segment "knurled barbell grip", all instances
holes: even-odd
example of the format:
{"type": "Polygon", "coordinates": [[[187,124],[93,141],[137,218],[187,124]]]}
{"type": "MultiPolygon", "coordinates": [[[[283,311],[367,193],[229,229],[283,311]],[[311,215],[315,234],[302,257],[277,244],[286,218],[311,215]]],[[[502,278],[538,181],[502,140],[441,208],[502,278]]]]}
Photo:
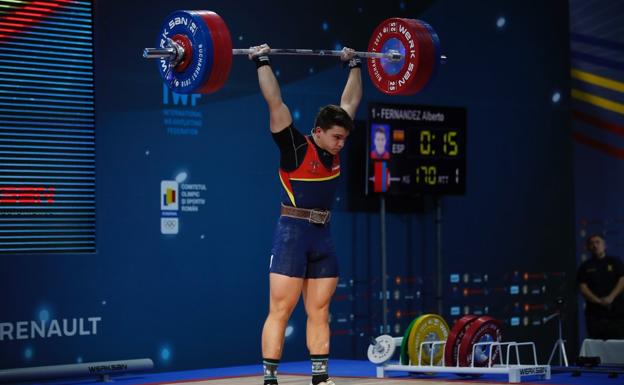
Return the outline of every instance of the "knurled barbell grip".
{"type": "MultiPolygon", "coordinates": [[[[270,55],[292,55],[325,56],[334,56],[339,57],[343,55],[343,51],[341,50],[306,49],[291,49],[271,48],[269,54],[270,55]]],[[[393,61],[400,61],[403,57],[403,55],[397,51],[393,51],[385,53],[377,52],[355,51],[355,54],[363,58],[386,58],[393,61]]],[[[251,49],[233,49],[233,55],[247,55],[253,52],[251,49]]]]}

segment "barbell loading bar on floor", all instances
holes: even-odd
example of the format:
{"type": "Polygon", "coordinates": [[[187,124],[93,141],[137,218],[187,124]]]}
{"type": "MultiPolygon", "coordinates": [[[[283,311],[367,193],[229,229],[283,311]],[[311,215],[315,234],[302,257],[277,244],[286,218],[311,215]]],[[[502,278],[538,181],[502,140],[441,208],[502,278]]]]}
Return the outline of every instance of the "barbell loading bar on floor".
{"type": "MultiPolygon", "coordinates": [[[[212,11],[194,11],[175,11],[166,18],[158,35],[156,48],[144,48],[143,57],[149,59],[158,59],[158,66],[161,76],[172,91],[179,93],[208,93],[215,92],[223,86],[229,74],[233,55],[247,55],[251,53],[250,49],[233,48],[230,32],[222,18],[212,11]]],[[[360,57],[368,59],[367,66],[372,82],[381,92],[391,95],[409,95],[417,93],[425,87],[434,75],[438,66],[446,61],[446,56],[442,55],[438,35],[429,24],[421,20],[402,18],[389,18],[378,25],[369,41],[368,51],[355,51],[360,57]]],[[[270,49],[270,55],[289,55],[340,56],[344,53],[340,50],[305,49],[270,49]]]]}
{"type": "Polygon", "coordinates": [[[369,360],[377,365],[376,375],[379,379],[385,377],[386,373],[395,371],[421,373],[448,373],[460,375],[476,376],[486,374],[507,374],[509,383],[520,383],[523,377],[534,376],[547,380],[551,378],[551,365],[539,365],[537,361],[535,344],[531,342],[516,342],[512,341],[506,342],[493,341],[476,343],[472,347],[471,366],[445,365],[444,360],[435,363],[434,352],[438,349],[445,349],[446,341],[424,341],[420,343],[418,361],[417,363],[410,362],[406,364],[396,364],[389,361],[393,353],[406,342],[404,337],[377,336],[377,343],[369,345],[369,360]],[[519,347],[530,347],[533,359],[532,363],[522,363],[520,359],[519,347]],[[478,357],[486,350],[489,352],[486,359],[488,362],[487,366],[475,366],[478,357]],[[393,340],[395,346],[383,345],[379,342],[393,340]],[[494,351],[498,351],[498,364],[494,358],[494,351]],[[505,359],[501,352],[506,350],[505,359]],[[511,364],[513,355],[516,363],[511,364]],[[429,364],[422,363],[428,358],[429,364]],[[372,357],[377,357],[377,362],[373,361],[372,357]],[[379,359],[387,359],[380,363],[379,359]],[[428,349],[429,354],[425,353],[428,349]]]}

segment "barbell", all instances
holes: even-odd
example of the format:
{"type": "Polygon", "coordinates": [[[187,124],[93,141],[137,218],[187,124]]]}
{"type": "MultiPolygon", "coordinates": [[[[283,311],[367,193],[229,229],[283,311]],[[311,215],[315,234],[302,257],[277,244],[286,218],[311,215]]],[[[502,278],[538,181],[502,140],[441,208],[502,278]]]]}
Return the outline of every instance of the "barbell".
{"type": "MultiPolygon", "coordinates": [[[[158,65],[161,76],[170,89],[177,93],[212,93],[220,89],[227,79],[231,68],[233,55],[249,55],[251,49],[233,49],[231,36],[226,24],[219,15],[211,11],[181,10],[172,12],[166,19],[160,30],[157,41],[157,48],[144,48],[143,57],[149,59],[158,59],[158,65]]],[[[428,23],[419,20],[402,18],[388,18],[378,25],[369,41],[368,51],[355,51],[358,56],[368,59],[367,68],[373,84],[383,93],[391,95],[409,95],[417,93],[426,86],[435,73],[438,65],[446,60],[446,56],[441,55],[438,35],[428,23]]],[[[307,49],[287,49],[271,48],[270,55],[288,55],[341,56],[342,50],[307,49]]]]}

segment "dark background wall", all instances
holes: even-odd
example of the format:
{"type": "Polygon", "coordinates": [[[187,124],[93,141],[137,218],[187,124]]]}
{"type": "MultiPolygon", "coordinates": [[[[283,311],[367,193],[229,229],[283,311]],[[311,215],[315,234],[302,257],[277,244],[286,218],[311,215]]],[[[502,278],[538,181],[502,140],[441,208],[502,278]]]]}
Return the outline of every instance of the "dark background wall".
{"type": "MultiPolygon", "coordinates": [[[[163,88],[155,65],[139,58],[143,47],[153,46],[160,23],[175,7],[164,1],[102,1],[95,4],[97,140],[97,254],[0,256],[0,322],[100,317],[96,333],[79,336],[0,341],[0,366],[4,368],[36,365],[146,357],[155,359],[158,371],[254,363],[260,358],[260,331],[267,310],[269,249],[278,210],[277,150],[268,132],[268,112],[258,89],[254,66],[245,57],[235,58],[229,81],[217,94],[178,98],[163,88]],[[160,184],[165,179],[199,187],[201,203],[195,211],[179,211],[179,234],[161,235],[160,184]]],[[[467,187],[465,196],[441,197],[444,272],[444,316],[450,324],[463,312],[490,313],[503,321],[506,340],[537,340],[540,357],[549,354],[556,326],[541,318],[553,312],[553,300],[560,295],[575,305],[573,277],[575,264],[573,159],[570,123],[569,9],[567,1],[488,1],[477,4],[451,0],[419,2],[400,1],[286,2],[176,2],[175,9],[210,9],[221,15],[229,26],[235,46],[244,47],[264,42],[276,47],[334,48],[346,45],[364,50],[374,27],[388,16],[426,19],[437,31],[448,60],[426,90],[412,97],[389,97],[377,92],[365,75],[364,98],[357,117],[361,125],[343,154],[346,167],[331,224],[343,273],[332,310],[332,355],[341,358],[363,358],[369,336],[381,333],[379,216],[373,204],[355,205],[363,164],[358,163],[368,103],[377,102],[462,107],[467,109],[467,187]]],[[[436,310],[434,196],[412,197],[409,210],[396,210],[387,217],[390,290],[390,333],[399,335],[415,315],[436,310]]],[[[338,101],[347,74],[333,58],[274,58],[274,67],[297,126],[303,131],[310,129],[318,106],[338,101]]],[[[300,307],[289,324],[284,360],[305,359],[305,321],[300,307]]],[[[567,336],[575,352],[576,308],[571,305],[567,336]]]]}

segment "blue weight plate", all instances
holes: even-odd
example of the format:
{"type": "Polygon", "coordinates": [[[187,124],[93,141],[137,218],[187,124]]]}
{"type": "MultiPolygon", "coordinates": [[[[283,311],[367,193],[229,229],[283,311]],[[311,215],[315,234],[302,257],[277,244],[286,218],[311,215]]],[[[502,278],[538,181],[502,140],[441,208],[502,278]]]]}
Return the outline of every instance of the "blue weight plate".
{"type": "Polygon", "coordinates": [[[405,63],[405,55],[406,51],[405,46],[402,41],[397,38],[393,37],[384,42],[381,48],[381,53],[388,53],[392,51],[396,51],[400,53],[404,57],[399,61],[393,61],[389,59],[385,58],[380,58],[380,63],[382,67],[386,74],[391,75],[395,75],[401,71],[405,63]]]}
{"type": "Polygon", "coordinates": [[[166,18],[159,32],[157,43],[157,47],[166,48],[166,39],[178,35],[185,35],[192,44],[192,58],[183,58],[189,64],[184,70],[178,71],[174,68],[170,68],[167,61],[163,59],[158,60],[158,66],[161,76],[170,89],[174,92],[184,94],[197,92],[207,80],[212,71],[214,62],[213,55],[213,41],[208,27],[201,16],[192,11],[175,11],[166,18]]]}

